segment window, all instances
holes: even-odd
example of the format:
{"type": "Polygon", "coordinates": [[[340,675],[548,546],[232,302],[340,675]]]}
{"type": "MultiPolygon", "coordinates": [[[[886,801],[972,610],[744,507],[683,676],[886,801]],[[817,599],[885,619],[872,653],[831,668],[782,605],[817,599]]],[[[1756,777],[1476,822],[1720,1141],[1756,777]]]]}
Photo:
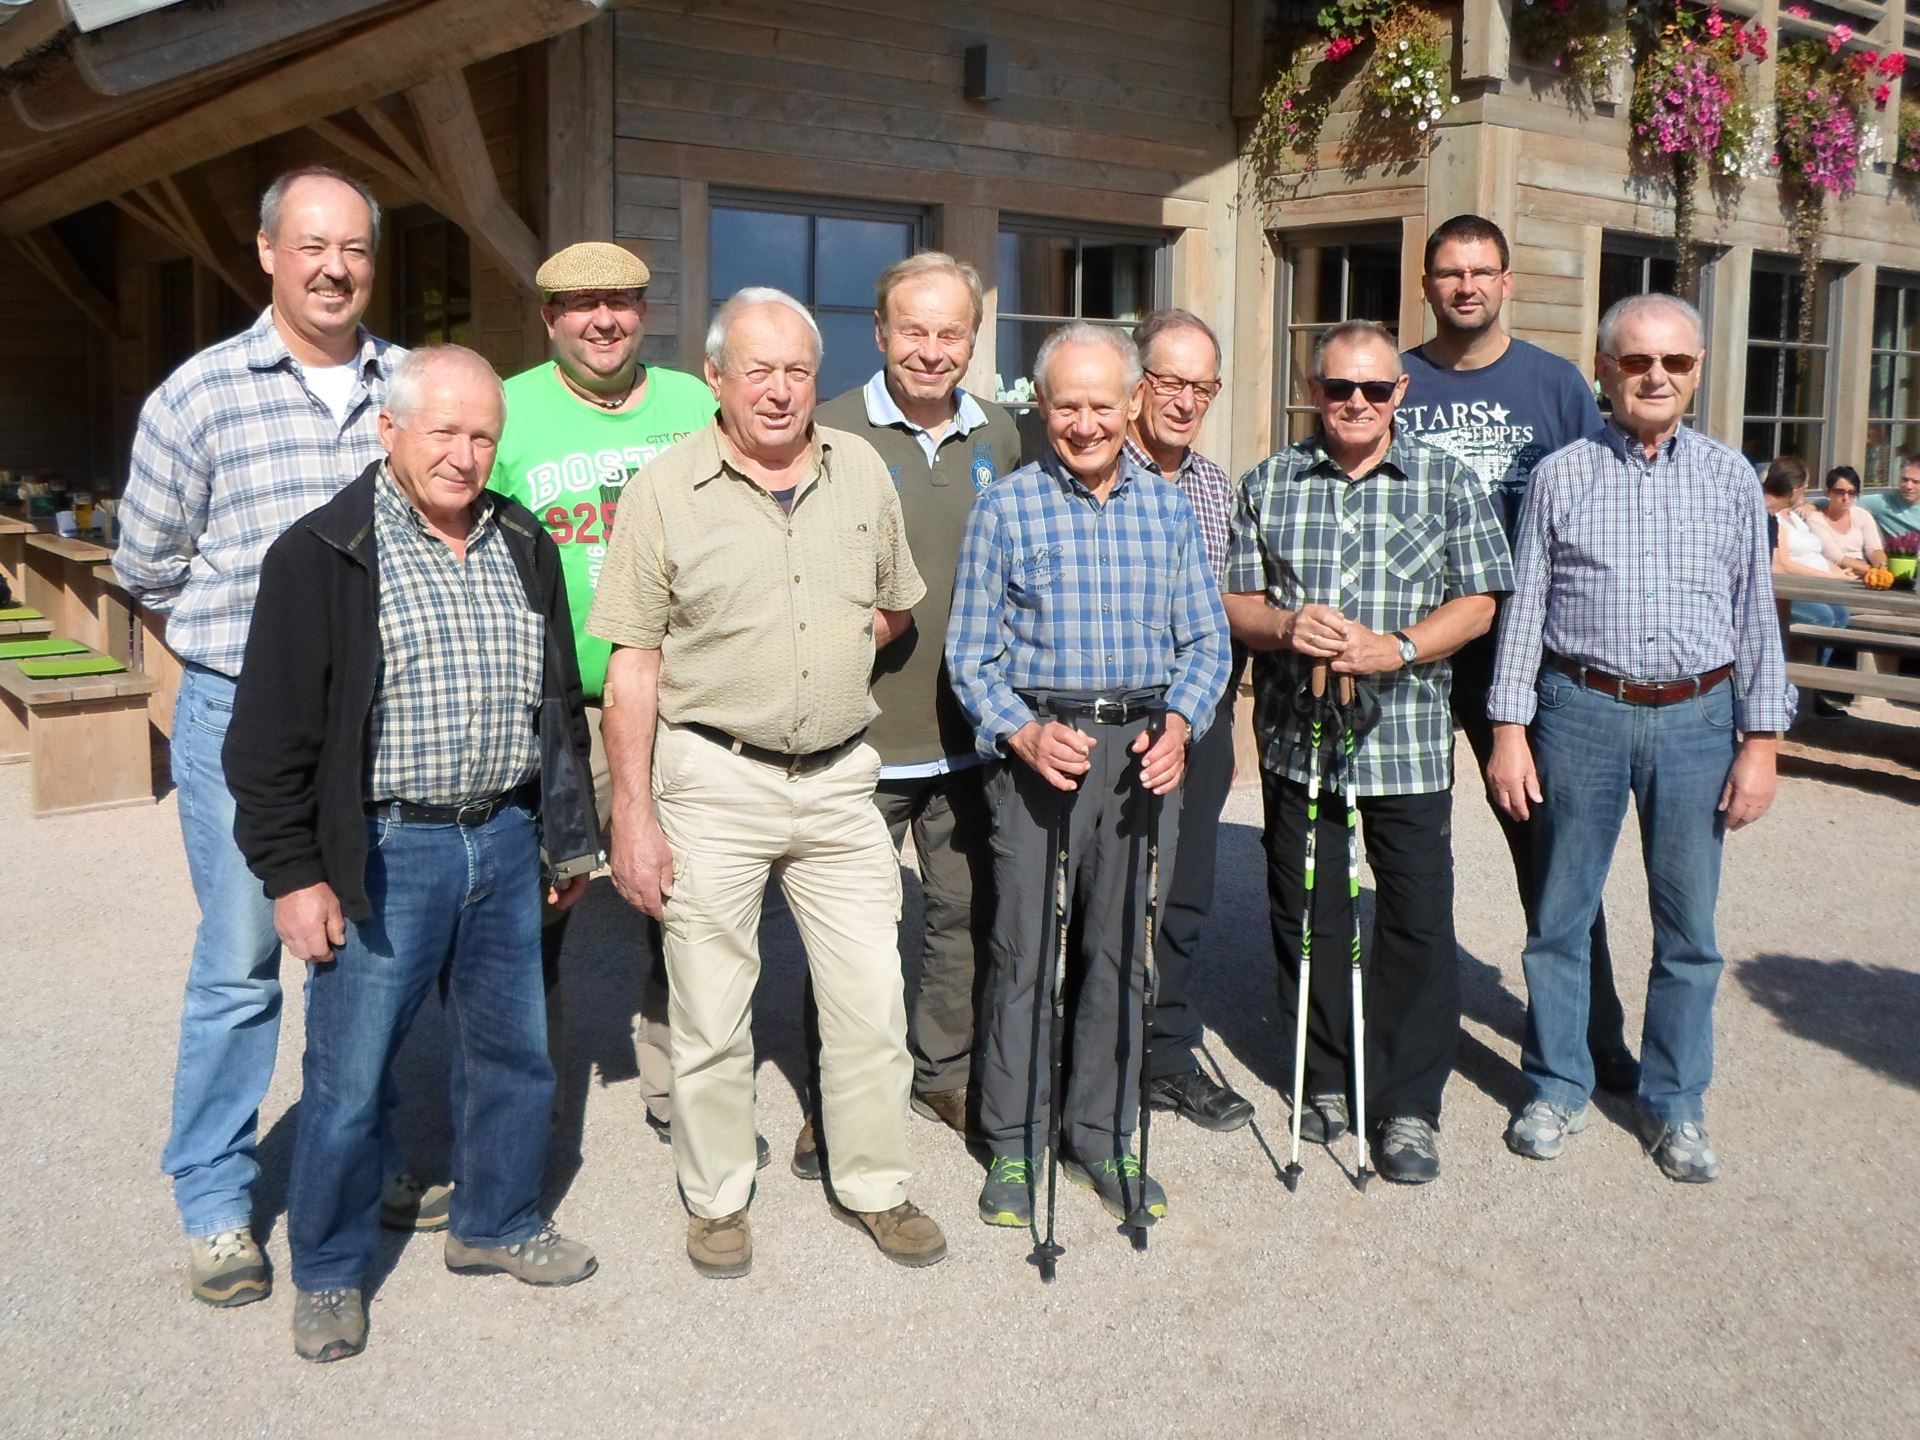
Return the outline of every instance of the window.
{"type": "Polygon", "coordinates": [[[473,344],[470,246],[464,231],[429,207],[417,206],[398,211],[388,222],[394,229],[399,290],[400,343],[408,347],[434,343],[473,344]]]}
{"type": "Polygon", "coordinates": [[[873,314],[876,282],[883,269],[913,253],[919,246],[922,224],[919,212],[892,208],[754,199],[715,199],[710,210],[710,304],[715,308],[743,286],[773,286],[809,306],[822,332],[824,353],[816,390],[821,399],[831,398],[864,383],[881,365],[874,343],[873,314]]]}
{"type": "Polygon", "coordinates": [[[1339,242],[1298,242],[1286,245],[1279,293],[1280,327],[1287,340],[1280,358],[1279,392],[1282,398],[1285,444],[1311,435],[1319,417],[1309,398],[1308,383],[1312,351],[1319,333],[1347,319],[1379,321],[1397,334],[1401,296],[1401,247],[1397,236],[1339,242]]]}
{"type": "MultiPolygon", "coordinates": [[[[1671,242],[1632,235],[1609,232],[1603,236],[1597,318],[1603,316],[1618,301],[1635,295],[1655,293],[1676,294],[1677,263],[1671,242]]],[[[1702,255],[1698,306],[1704,321],[1710,306],[1712,267],[1702,255]]],[[[1709,364],[1685,414],[1691,424],[1704,403],[1712,373],[1709,364]]],[[[1610,403],[1602,393],[1595,396],[1603,413],[1610,413],[1610,403]]]]}
{"type": "Polygon", "coordinates": [[[1169,281],[1166,240],[1158,236],[1050,228],[1043,223],[1013,223],[999,233],[997,256],[998,318],[996,341],[995,397],[1012,412],[1022,434],[1024,453],[1037,453],[1044,444],[1044,427],[1035,404],[1032,366],[1047,334],[1073,319],[1111,323],[1128,329],[1149,311],[1164,303],[1169,281]]]}
{"type": "Polygon", "coordinates": [[[1756,258],[1752,273],[1747,352],[1747,373],[1741,449],[1750,460],[1761,463],[1782,455],[1796,455],[1817,473],[1823,468],[1828,404],[1828,366],[1831,277],[1824,272],[1818,280],[1811,340],[1803,345],[1798,338],[1803,278],[1793,260],[1756,258]]]}
{"type": "Polygon", "coordinates": [[[1920,452],[1920,277],[1887,275],[1876,285],[1868,412],[1868,437],[1864,476],[1868,486],[1889,485],[1897,479],[1903,455],[1920,452]]]}

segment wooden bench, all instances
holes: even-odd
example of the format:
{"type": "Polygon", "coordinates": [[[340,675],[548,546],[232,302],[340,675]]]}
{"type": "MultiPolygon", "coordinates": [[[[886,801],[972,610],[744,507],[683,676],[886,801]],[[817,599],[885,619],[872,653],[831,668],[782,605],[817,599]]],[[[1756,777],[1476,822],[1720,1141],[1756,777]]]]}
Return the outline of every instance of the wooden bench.
{"type": "Polygon", "coordinates": [[[96,569],[111,560],[113,551],[90,542],[37,533],[25,539],[27,572],[23,596],[25,603],[44,612],[54,625],[55,633],[76,639],[92,648],[103,649],[106,638],[101,627],[96,569]]]}
{"type": "Polygon", "coordinates": [[[52,622],[44,618],[38,619],[0,619],[0,638],[32,638],[52,635],[52,622]]]}
{"type": "Polygon", "coordinates": [[[24,598],[25,582],[24,550],[26,537],[40,533],[38,526],[20,517],[0,514],[0,572],[4,572],[8,584],[16,596],[24,598]]]}
{"type": "MultiPolygon", "coordinates": [[[[1800,623],[1792,625],[1790,633],[1793,637],[1837,648],[1897,655],[1920,655],[1920,634],[1896,633],[1869,628],[1841,628],[1800,623]]],[[[1889,617],[1873,617],[1877,620],[1889,617]]]]}
{"type": "Polygon", "coordinates": [[[1802,690],[1842,694],[1865,695],[1920,705],[1920,678],[1822,666],[1804,663],[1789,663],[1786,668],[1788,681],[1802,690]]]}
{"type": "Polygon", "coordinates": [[[148,726],[148,697],[156,685],[149,676],[133,672],[43,680],[26,677],[17,661],[0,662],[0,762],[29,761],[32,767],[30,808],[35,817],[152,802],[152,768],[148,726]]]}

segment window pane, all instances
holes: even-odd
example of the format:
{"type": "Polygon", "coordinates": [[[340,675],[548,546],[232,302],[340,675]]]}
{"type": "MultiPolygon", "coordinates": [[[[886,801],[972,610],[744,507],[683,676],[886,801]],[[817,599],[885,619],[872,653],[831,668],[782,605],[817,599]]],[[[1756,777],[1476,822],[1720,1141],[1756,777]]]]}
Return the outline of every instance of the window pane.
{"type": "Polygon", "coordinates": [[[1602,315],[1618,300],[1643,292],[1642,281],[1645,264],[1643,257],[1627,254],[1602,252],[1598,303],[1602,315]]]}
{"type": "Polygon", "coordinates": [[[1081,248],[1081,315],[1088,319],[1137,320],[1153,305],[1156,247],[1136,243],[1086,242],[1081,248]]]}
{"type": "Polygon", "coordinates": [[[1893,355],[1875,353],[1871,360],[1868,411],[1870,417],[1892,417],[1895,413],[1895,369],[1896,359],[1893,355]]]}
{"type": "Polygon", "coordinates": [[[1790,294],[1790,277],[1783,273],[1756,268],[1751,275],[1751,296],[1749,334],[1751,338],[1788,339],[1796,334],[1796,317],[1790,294]]]}
{"type": "Polygon", "coordinates": [[[1655,256],[1647,261],[1647,292],[1675,294],[1677,281],[1677,262],[1671,258],[1655,256]]]}
{"type": "Polygon", "coordinates": [[[1782,352],[1776,347],[1755,345],[1748,348],[1745,410],[1750,416],[1769,416],[1779,413],[1777,406],[1782,365],[1782,352]]]}
{"type": "Polygon", "coordinates": [[[1034,361],[1041,343],[1055,326],[1053,322],[1015,321],[1001,320],[997,328],[997,349],[996,400],[1009,405],[1026,405],[1034,402],[1032,379],[1034,361]]]}
{"type": "Polygon", "coordinates": [[[826,401],[862,384],[880,367],[880,355],[874,344],[874,324],[870,311],[829,311],[815,314],[824,341],[824,355],[816,387],[819,400],[826,401]]]}
{"type": "Polygon", "coordinates": [[[1397,246],[1357,245],[1349,248],[1349,290],[1344,318],[1374,320],[1398,332],[1400,289],[1400,258],[1397,246]]]}
{"type": "Polygon", "coordinates": [[[1015,251],[1013,265],[1003,268],[1002,281],[1011,275],[1020,303],[1017,312],[1003,302],[1002,309],[1014,313],[1068,317],[1073,315],[1075,243],[1070,237],[1015,233],[1010,236],[1015,251]]]}
{"type": "Polygon", "coordinates": [[[1742,453],[1748,460],[1764,464],[1776,455],[1774,444],[1774,427],[1770,424],[1750,421],[1743,426],[1741,448],[1742,453]]]}
{"type": "Polygon", "coordinates": [[[1343,318],[1345,300],[1344,251],[1340,246],[1296,250],[1292,256],[1293,281],[1292,319],[1295,324],[1321,325],[1334,323],[1343,318]]]}
{"type": "Polygon", "coordinates": [[[1898,327],[1899,291],[1894,285],[1876,285],[1872,345],[1877,348],[1896,348],[1898,327]]]}
{"type": "Polygon", "coordinates": [[[876,282],[882,270],[911,254],[914,228],[905,221],[858,220],[824,216],[818,220],[817,281],[813,302],[826,306],[872,309],[876,282]]]}
{"type": "Polygon", "coordinates": [[[1002,231],[998,236],[996,281],[997,291],[997,310],[1001,313],[1026,313],[1027,307],[1022,303],[1023,291],[1020,281],[1019,252],[1019,238],[1016,234],[1002,231]]]}
{"type": "Polygon", "coordinates": [[[1825,413],[1825,355],[1822,351],[1795,348],[1783,352],[1785,371],[1782,408],[1779,413],[1785,416],[1818,417],[1825,413]]]}
{"type": "Polygon", "coordinates": [[[768,285],[784,290],[806,303],[812,303],[809,269],[809,216],[795,214],[717,207],[710,214],[710,261],[711,299],[717,304],[747,285],[768,285]]]}
{"type": "Polygon", "coordinates": [[[1312,352],[1318,337],[1318,330],[1295,331],[1291,337],[1286,402],[1288,407],[1311,407],[1311,400],[1308,385],[1312,352]]]}
{"type": "Polygon", "coordinates": [[[1820,453],[1822,426],[1819,422],[1803,422],[1795,424],[1781,424],[1778,433],[1778,454],[1797,456],[1806,462],[1811,470],[1816,468],[1820,453]]]}

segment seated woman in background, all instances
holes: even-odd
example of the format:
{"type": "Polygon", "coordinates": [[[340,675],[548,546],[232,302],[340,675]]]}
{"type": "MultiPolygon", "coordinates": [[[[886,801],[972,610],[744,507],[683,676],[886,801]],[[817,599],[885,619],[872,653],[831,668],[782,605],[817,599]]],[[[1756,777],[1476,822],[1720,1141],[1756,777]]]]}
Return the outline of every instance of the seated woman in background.
{"type": "Polygon", "coordinates": [[[1825,482],[1827,502],[1824,512],[1810,508],[1804,514],[1814,534],[1823,541],[1823,555],[1831,556],[1837,551],[1839,568],[1851,576],[1864,575],[1869,568],[1885,567],[1887,558],[1883,539],[1872,514],[1854,504],[1861,491],[1859,475],[1852,466],[1839,466],[1828,472],[1825,482]]]}
{"type": "MultiPolygon", "coordinates": [[[[1816,533],[1802,510],[1810,476],[1805,463],[1796,457],[1784,456],[1773,460],[1762,482],[1766,507],[1777,522],[1778,537],[1772,564],[1773,573],[1846,581],[1855,579],[1841,568],[1838,545],[1816,533]]],[[[1790,623],[1847,628],[1851,617],[1844,606],[1820,601],[1792,600],[1789,606],[1790,623]]],[[[1823,714],[1837,714],[1843,709],[1839,701],[1821,692],[1815,696],[1815,709],[1823,714]]],[[[1817,663],[1832,664],[1832,647],[1820,647],[1817,663]]],[[[1790,659],[1796,649],[1806,650],[1789,636],[1788,647],[1790,659]]]]}

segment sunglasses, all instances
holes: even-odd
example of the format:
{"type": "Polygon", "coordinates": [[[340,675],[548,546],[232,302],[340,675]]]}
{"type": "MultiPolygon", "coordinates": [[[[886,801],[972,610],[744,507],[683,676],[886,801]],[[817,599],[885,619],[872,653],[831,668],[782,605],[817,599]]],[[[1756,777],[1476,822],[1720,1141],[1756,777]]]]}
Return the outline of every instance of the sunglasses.
{"type": "Polygon", "coordinates": [[[1378,380],[1358,381],[1340,378],[1323,378],[1317,381],[1322,391],[1329,400],[1336,403],[1345,403],[1358,390],[1369,403],[1376,405],[1384,404],[1392,399],[1399,382],[1395,380],[1378,380]]]}
{"type": "Polygon", "coordinates": [[[1845,486],[1833,486],[1828,488],[1828,495],[1834,497],[1852,497],[1858,494],[1858,490],[1845,486]]]}
{"type": "Polygon", "coordinates": [[[1658,356],[1643,354],[1628,354],[1610,357],[1622,373],[1631,376],[1639,376],[1648,373],[1656,362],[1670,375],[1685,375],[1693,371],[1701,357],[1691,354],[1673,354],[1658,356]]]}

